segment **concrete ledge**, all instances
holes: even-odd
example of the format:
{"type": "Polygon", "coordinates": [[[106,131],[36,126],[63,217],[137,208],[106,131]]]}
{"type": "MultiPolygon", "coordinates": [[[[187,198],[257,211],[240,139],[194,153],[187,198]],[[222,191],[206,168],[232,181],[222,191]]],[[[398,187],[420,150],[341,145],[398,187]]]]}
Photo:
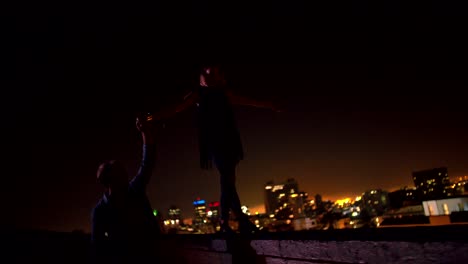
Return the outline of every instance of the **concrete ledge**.
{"type": "MultiPolygon", "coordinates": [[[[451,225],[447,226],[396,228],[362,229],[296,232],[286,233],[267,233],[249,237],[241,237],[237,236],[226,238],[214,235],[166,235],[160,238],[164,245],[168,245],[168,250],[163,259],[154,260],[158,263],[174,263],[175,258],[180,263],[200,264],[235,263],[247,264],[252,263],[296,264],[305,263],[334,263],[338,264],[365,263],[468,263],[468,225],[451,225]]],[[[5,232],[2,237],[6,243],[6,256],[11,255],[13,261],[6,261],[6,263],[89,263],[89,235],[72,233],[61,233],[32,231],[5,232]]]]}
{"type": "MultiPolygon", "coordinates": [[[[278,233],[263,234],[246,239],[239,238],[225,239],[215,236],[211,236],[211,244],[205,243],[202,252],[195,253],[191,252],[192,259],[188,259],[188,263],[298,263],[380,263],[468,263],[468,225],[451,225],[448,226],[369,229],[364,229],[278,233]],[[212,262],[203,262],[201,256],[206,256],[206,252],[218,254],[216,258],[209,259],[212,262]],[[200,257],[195,257],[199,253],[200,257]]],[[[196,240],[205,239],[210,236],[202,236],[198,237],[186,236],[185,239],[192,240],[193,244],[201,245],[196,240]]],[[[192,251],[197,249],[191,247],[192,251]]]]}

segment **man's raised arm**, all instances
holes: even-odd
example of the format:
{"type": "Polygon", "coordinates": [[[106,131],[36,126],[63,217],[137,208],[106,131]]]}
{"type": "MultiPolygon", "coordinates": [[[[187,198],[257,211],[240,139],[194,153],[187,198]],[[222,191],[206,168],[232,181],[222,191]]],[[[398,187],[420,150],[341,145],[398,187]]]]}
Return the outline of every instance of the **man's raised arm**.
{"type": "Polygon", "coordinates": [[[153,127],[151,123],[152,119],[152,115],[144,118],[137,118],[136,123],[136,127],[140,132],[142,136],[143,145],[142,156],[142,160],[138,171],[136,176],[131,180],[130,184],[133,189],[140,191],[145,191],[147,183],[148,184],[152,174],[155,162],[156,150],[153,127]]]}

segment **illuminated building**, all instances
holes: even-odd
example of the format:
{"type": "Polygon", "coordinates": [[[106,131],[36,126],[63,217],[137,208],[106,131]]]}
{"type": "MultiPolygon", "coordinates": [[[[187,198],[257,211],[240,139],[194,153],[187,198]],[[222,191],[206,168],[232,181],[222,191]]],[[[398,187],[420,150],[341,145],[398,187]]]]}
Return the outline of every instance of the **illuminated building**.
{"type": "Polygon", "coordinates": [[[426,216],[432,216],[449,215],[453,212],[468,211],[468,197],[460,197],[456,198],[452,198],[436,200],[429,200],[423,202],[424,212],[426,216]]]}
{"type": "Polygon", "coordinates": [[[220,203],[218,202],[210,202],[208,206],[207,217],[212,220],[217,219],[219,218],[220,212],[220,203]]]}
{"type": "Polygon", "coordinates": [[[308,200],[308,193],[304,192],[300,192],[295,202],[294,201],[295,207],[295,212],[300,216],[305,216],[304,212],[305,206],[309,201],[308,200]]]}
{"type": "Polygon", "coordinates": [[[201,225],[205,223],[206,223],[207,219],[206,204],[205,200],[202,200],[199,198],[193,202],[195,214],[195,216],[193,220],[193,224],[196,225],[201,225]]]}
{"type": "Polygon", "coordinates": [[[168,216],[170,220],[181,220],[181,212],[179,208],[175,206],[171,206],[168,211],[168,216]]]}
{"type": "Polygon", "coordinates": [[[295,213],[302,213],[303,201],[304,194],[300,196],[298,185],[295,179],[290,178],[285,183],[276,184],[272,181],[268,182],[265,186],[265,206],[267,215],[275,214],[279,218],[293,218],[295,213]]]}
{"type": "Polygon", "coordinates": [[[413,180],[416,188],[422,200],[433,200],[445,198],[449,196],[448,189],[450,185],[447,168],[441,167],[442,168],[437,168],[415,172],[413,172],[413,180]]]}
{"type": "Polygon", "coordinates": [[[401,208],[407,206],[409,206],[421,204],[421,202],[418,198],[417,188],[411,188],[405,187],[401,189],[393,192],[388,193],[389,199],[389,204],[390,208],[396,209],[401,208]]]}
{"type": "Polygon", "coordinates": [[[369,215],[374,216],[379,216],[383,214],[389,206],[389,202],[388,193],[379,189],[375,190],[371,190],[366,192],[361,196],[361,200],[359,202],[361,209],[362,209],[366,210],[369,215]]]}
{"type": "Polygon", "coordinates": [[[249,215],[250,215],[250,211],[248,207],[246,205],[242,205],[244,206],[241,206],[241,209],[244,214],[249,215]]]}
{"type": "Polygon", "coordinates": [[[270,181],[266,183],[265,188],[265,203],[266,213],[269,214],[273,214],[275,209],[276,209],[278,203],[277,201],[277,197],[276,193],[279,189],[284,187],[279,185],[276,188],[273,181],[270,181]]]}
{"type": "Polygon", "coordinates": [[[466,176],[463,177],[465,178],[460,177],[458,182],[457,182],[450,186],[453,190],[453,196],[468,195],[468,177],[466,176]]]}
{"type": "Polygon", "coordinates": [[[219,231],[220,227],[220,202],[216,201],[217,202],[211,202],[208,204],[207,215],[207,223],[211,225],[213,229],[214,230],[206,230],[207,233],[212,233],[215,231],[219,231]]]}

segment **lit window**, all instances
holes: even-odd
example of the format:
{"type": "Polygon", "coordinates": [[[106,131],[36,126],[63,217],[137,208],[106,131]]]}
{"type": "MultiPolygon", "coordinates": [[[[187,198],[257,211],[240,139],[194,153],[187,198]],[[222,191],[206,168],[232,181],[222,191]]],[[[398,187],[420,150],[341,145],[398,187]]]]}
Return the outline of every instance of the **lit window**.
{"type": "Polygon", "coordinates": [[[278,190],[282,190],[284,186],[285,185],[276,185],[272,188],[272,192],[276,192],[278,190]]]}
{"type": "Polygon", "coordinates": [[[443,204],[444,213],[445,215],[449,215],[450,214],[449,209],[447,204],[443,204]]]}

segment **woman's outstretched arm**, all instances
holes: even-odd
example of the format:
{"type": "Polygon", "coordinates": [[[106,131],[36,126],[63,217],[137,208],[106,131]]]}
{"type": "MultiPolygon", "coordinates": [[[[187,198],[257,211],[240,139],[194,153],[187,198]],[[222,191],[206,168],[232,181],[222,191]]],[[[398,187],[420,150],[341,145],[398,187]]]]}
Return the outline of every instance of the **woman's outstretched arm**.
{"type": "Polygon", "coordinates": [[[233,92],[229,90],[226,92],[230,100],[231,104],[241,105],[257,107],[258,108],[263,108],[272,110],[277,112],[281,112],[278,107],[277,108],[273,102],[265,101],[260,101],[246,97],[240,96],[233,93],[233,92]]]}
{"type": "Polygon", "coordinates": [[[176,114],[181,112],[185,110],[189,107],[195,104],[198,100],[198,93],[196,92],[191,92],[184,96],[184,100],[180,103],[167,108],[153,114],[153,116],[157,121],[167,119],[172,117],[176,114]]]}

